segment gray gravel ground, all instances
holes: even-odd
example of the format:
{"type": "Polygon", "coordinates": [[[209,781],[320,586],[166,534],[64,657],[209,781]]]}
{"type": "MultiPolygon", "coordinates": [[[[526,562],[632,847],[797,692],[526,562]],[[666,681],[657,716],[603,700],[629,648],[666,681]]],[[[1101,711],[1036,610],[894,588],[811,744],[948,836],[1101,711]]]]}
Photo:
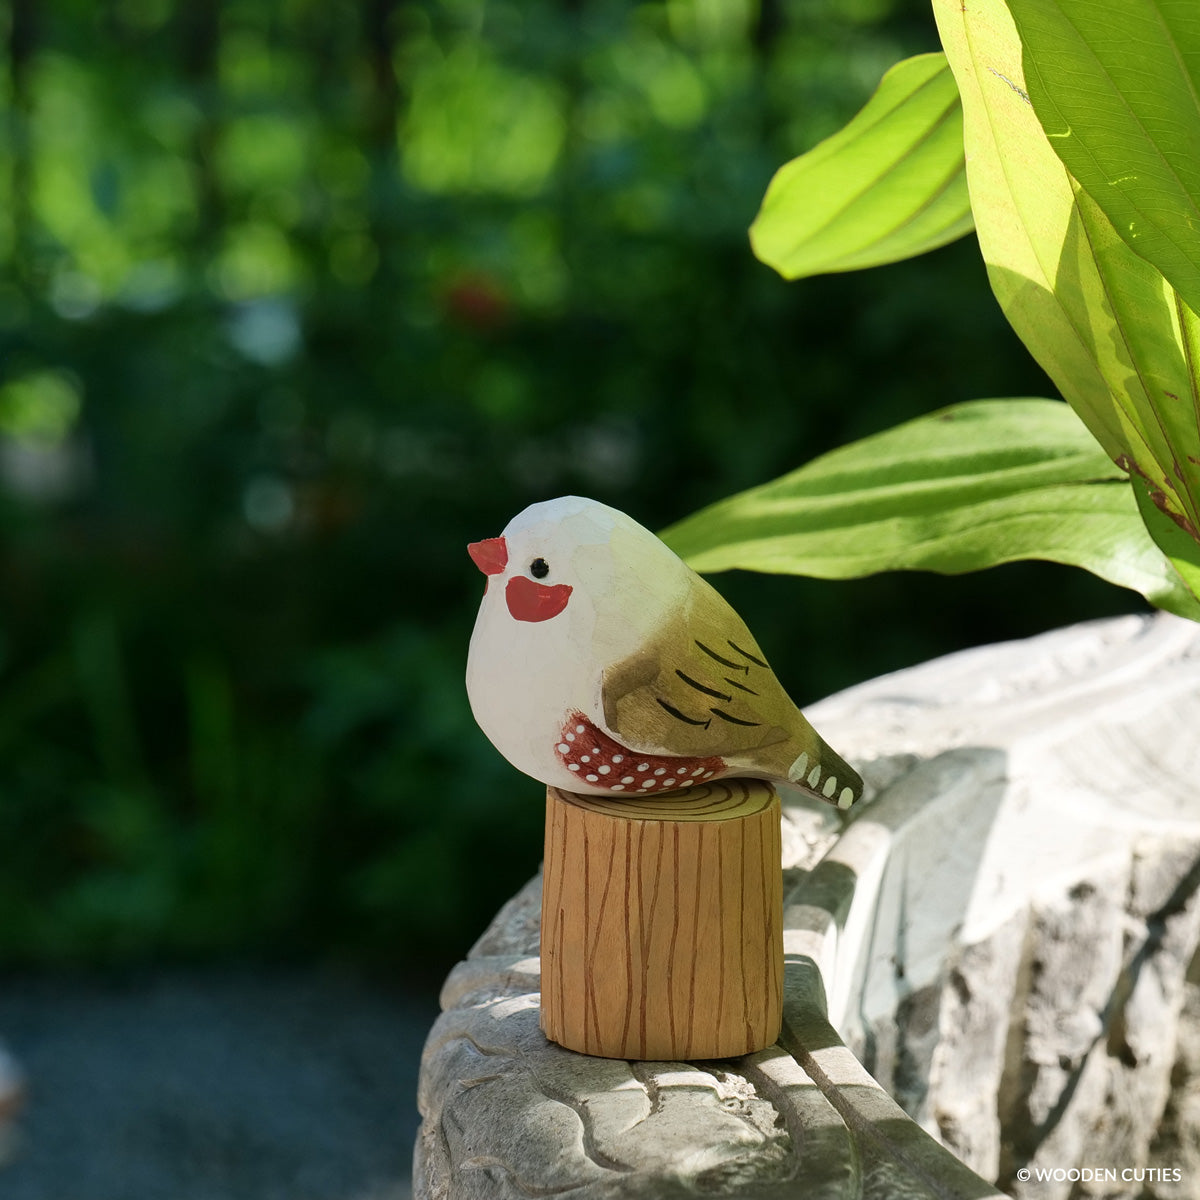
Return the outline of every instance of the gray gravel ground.
{"type": "Polygon", "coordinates": [[[335,974],[197,970],[135,975],[117,981],[16,976],[0,979],[0,1035],[27,1076],[27,1100],[19,1122],[15,1156],[0,1171],[0,1197],[10,1200],[404,1200],[411,1195],[411,1153],[418,1122],[415,1101],[418,1060],[424,1037],[437,1012],[435,999],[414,999],[335,974]]]}

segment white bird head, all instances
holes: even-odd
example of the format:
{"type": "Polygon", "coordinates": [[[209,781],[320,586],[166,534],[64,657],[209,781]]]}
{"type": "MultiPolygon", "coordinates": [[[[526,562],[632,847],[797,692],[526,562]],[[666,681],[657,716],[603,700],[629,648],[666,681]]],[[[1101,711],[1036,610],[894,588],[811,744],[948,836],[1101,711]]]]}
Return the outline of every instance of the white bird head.
{"type": "Polygon", "coordinates": [[[605,620],[614,602],[624,615],[615,624],[627,624],[629,619],[652,609],[658,618],[689,583],[693,573],[656,536],[624,514],[592,499],[568,496],[531,505],[512,519],[499,537],[472,544],[468,549],[477,566],[489,577],[484,606],[503,606],[514,623],[540,624],[568,614],[561,626],[571,626],[578,637],[599,613],[602,625],[615,623],[605,620]]]}

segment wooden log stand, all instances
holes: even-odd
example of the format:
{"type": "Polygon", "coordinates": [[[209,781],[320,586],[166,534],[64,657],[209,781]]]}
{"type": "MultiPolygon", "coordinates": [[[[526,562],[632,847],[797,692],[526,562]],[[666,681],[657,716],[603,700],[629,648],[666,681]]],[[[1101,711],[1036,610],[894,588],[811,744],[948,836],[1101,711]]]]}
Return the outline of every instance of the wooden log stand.
{"type": "Polygon", "coordinates": [[[586,796],[548,787],[541,937],[541,1027],[548,1038],[569,1049],[606,1058],[672,1060],[725,1058],[759,1051],[775,1043],[781,1028],[783,973],[780,801],[772,785],[759,779],[730,779],[654,796],[586,796]]]}

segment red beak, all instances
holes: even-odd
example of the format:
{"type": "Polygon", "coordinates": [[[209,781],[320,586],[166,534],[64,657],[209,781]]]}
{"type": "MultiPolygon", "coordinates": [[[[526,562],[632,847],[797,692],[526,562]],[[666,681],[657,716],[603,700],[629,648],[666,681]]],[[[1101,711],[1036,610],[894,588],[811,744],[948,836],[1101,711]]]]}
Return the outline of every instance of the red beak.
{"type": "Polygon", "coordinates": [[[504,570],[508,560],[508,551],[505,539],[501,536],[474,543],[468,545],[468,552],[478,568],[486,575],[498,574],[504,570]]]}

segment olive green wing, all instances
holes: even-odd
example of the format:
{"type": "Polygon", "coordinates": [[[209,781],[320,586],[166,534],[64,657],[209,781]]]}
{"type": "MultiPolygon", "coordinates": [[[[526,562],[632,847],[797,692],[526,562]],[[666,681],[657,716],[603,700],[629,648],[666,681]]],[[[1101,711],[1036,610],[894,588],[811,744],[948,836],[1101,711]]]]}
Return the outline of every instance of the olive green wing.
{"type": "Polygon", "coordinates": [[[816,796],[846,808],[862,795],[862,779],[818,734],[785,692],[743,621],[715,590],[698,577],[686,603],[640,651],[603,672],[601,706],[610,732],[631,750],[687,757],[721,757],[736,771],[793,782],[816,796]]]}
{"type": "Polygon", "coordinates": [[[606,723],[615,736],[632,749],[686,756],[736,758],[788,742],[800,724],[807,725],[784,691],[744,623],[717,592],[698,577],[685,605],[638,653],[608,668],[602,679],[602,703],[606,723]]]}

